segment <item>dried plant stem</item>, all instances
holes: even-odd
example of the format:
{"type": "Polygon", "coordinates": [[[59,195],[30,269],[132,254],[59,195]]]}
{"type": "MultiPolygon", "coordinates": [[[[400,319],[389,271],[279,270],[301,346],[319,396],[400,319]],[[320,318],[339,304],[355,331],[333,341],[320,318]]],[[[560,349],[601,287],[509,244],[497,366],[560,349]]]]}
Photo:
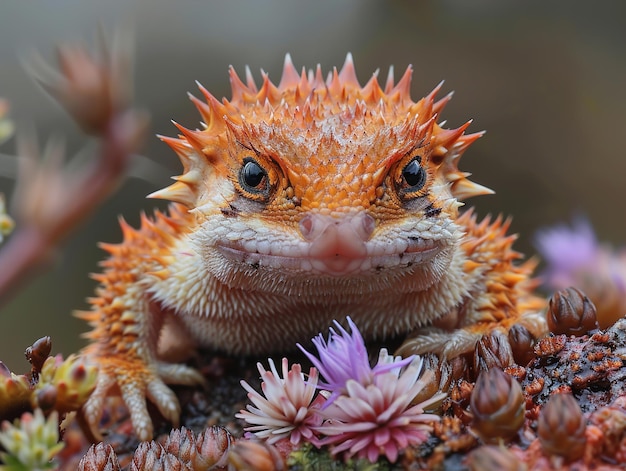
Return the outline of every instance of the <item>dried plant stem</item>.
{"type": "Polygon", "coordinates": [[[43,229],[32,221],[26,220],[19,224],[15,232],[5,245],[0,253],[0,305],[5,304],[33,271],[47,261],[57,246],[85,219],[115,190],[128,168],[133,145],[129,145],[129,139],[136,139],[138,128],[145,124],[145,119],[137,119],[136,115],[129,119],[126,115],[117,116],[111,120],[104,133],[98,157],[82,172],[76,176],[80,181],[69,187],[64,199],[67,204],[56,216],[54,224],[43,229]]]}

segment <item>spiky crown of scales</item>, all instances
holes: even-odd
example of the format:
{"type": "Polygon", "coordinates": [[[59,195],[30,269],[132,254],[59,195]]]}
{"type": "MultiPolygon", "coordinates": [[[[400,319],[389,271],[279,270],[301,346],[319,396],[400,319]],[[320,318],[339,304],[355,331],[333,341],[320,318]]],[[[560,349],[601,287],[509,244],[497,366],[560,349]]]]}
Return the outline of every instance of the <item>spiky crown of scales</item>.
{"type": "MultiPolygon", "coordinates": [[[[293,156],[281,157],[281,149],[273,148],[272,139],[305,142],[309,149],[315,150],[318,145],[333,145],[343,132],[343,138],[369,136],[369,146],[379,136],[386,141],[395,141],[394,158],[418,144],[430,148],[428,165],[448,182],[453,196],[460,200],[479,195],[494,193],[490,189],[468,180],[469,173],[458,170],[458,159],[471,143],[484,133],[463,134],[471,121],[455,129],[445,129],[435,122],[441,111],[451,98],[453,93],[435,101],[443,82],[425,97],[414,103],[410,96],[412,67],[408,66],[400,80],[396,84],[391,66],[384,88],[379,85],[377,70],[364,86],[359,85],[351,53],[339,72],[335,67],[325,80],[320,65],[314,70],[298,73],[287,53],[280,82],[277,86],[270,80],[268,74],[262,71],[263,83],[258,88],[247,66],[245,84],[231,66],[229,70],[232,98],[220,101],[198,83],[206,103],[189,94],[201,115],[203,129],[190,130],[174,122],[181,133],[177,138],[158,136],[177,153],[183,166],[183,174],[174,178],[176,183],[152,194],[151,197],[167,199],[193,207],[198,204],[207,167],[225,175],[233,163],[223,162],[216,155],[228,155],[223,149],[234,142],[250,142],[250,135],[258,139],[250,146],[270,153],[291,178],[300,178],[291,168],[293,156]]],[[[394,162],[378,160],[369,164],[375,171],[387,170],[394,162]]],[[[307,165],[323,165],[310,156],[307,165]]]]}

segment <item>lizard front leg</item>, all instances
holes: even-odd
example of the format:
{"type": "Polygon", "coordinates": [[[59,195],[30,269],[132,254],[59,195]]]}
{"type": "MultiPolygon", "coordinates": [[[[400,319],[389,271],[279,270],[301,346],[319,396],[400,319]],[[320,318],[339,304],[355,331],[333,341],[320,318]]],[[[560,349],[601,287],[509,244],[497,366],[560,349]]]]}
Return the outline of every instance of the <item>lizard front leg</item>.
{"type": "Polygon", "coordinates": [[[493,221],[488,217],[479,222],[471,209],[460,216],[457,222],[467,231],[457,255],[460,259],[458,265],[462,271],[462,283],[468,291],[461,303],[428,325],[420,327],[408,335],[407,339],[396,353],[403,355],[434,353],[449,359],[471,352],[482,336],[497,331],[505,335],[515,323],[522,325],[536,338],[544,336],[547,332],[544,310],[547,302],[533,294],[539,281],[531,277],[537,261],[531,259],[522,263],[516,263],[522,256],[511,248],[516,237],[507,233],[511,220],[503,221],[500,216],[493,221]]]}
{"type": "Polygon", "coordinates": [[[151,302],[146,288],[162,265],[163,254],[172,241],[166,231],[177,227],[175,218],[182,215],[173,210],[174,219],[158,213],[154,222],[143,216],[141,230],[135,230],[123,222],[124,242],[118,245],[103,245],[112,255],[103,264],[105,272],[94,276],[100,283],[96,297],[90,300],[93,306],[92,311],[79,313],[78,316],[88,320],[95,329],[86,336],[95,341],[83,351],[99,368],[99,376],[96,388],[83,408],[83,414],[94,436],[99,437],[98,427],[107,395],[119,392],[128,408],[135,432],[141,440],[149,440],[153,435],[152,421],[148,412],[146,398],[154,403],[162,415],[174,425],[178,424],[180,408],[177,398],[166,383],[189,384],[201,383],[203,379],[198,372],[187,366],[162,362],[157,357],[157,343],[165,315],[157,305],[151,302]]]}

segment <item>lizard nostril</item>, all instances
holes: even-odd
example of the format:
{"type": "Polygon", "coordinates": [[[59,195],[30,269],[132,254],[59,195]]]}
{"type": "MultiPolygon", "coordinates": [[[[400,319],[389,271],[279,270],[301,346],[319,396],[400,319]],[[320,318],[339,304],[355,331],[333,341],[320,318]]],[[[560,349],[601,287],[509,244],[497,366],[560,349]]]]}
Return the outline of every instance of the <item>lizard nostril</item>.
{"type": "Polygon", "coordinates": [[[327,237],[337,234],[341,234],[341,237],[355,238],[364,242],[369,240],[376,226],[375,219],[370,215],[366,213],[355,214],[340,218],[316,214],[309,214],[303,217],[299,224],[299,228],[302,235],[306,240],[312,241],[322,236],[327,237]]]}
{"type": "Polygon", "coordinates": [[[307,215],[299,222],[300,231],[304,238],[307,239],[310,237],[314,227],[314,223],[313,218],[311,215],[307,215]]]}

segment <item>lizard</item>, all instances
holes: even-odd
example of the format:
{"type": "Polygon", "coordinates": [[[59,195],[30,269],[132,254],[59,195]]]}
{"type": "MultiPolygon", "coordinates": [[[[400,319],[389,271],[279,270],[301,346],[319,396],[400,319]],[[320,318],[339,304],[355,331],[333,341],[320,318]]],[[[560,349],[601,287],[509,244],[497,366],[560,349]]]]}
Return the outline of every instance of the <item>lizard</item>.
{"type": "Polygon", "coordinates": [[[202,129],[189,129],[177,123],[178,137],[158,136],[176,152],[184,168],[173,184],[148,196],[169,200],[168,209],[143,218],[137,230],[121,219],[122,243],[101,245],[109,254],[95,278],[99,284],[89,310],[76,314],[92,324],[83,353],[99,365],[98,385],[81,412],[95,433],[108,395],[118,391],[129,410],[134,431],[142,441],[150,439],[154,432],[146,401],[154,403],[162,415],[176,425],[181,411],[176,397],[167,384],[196,384],[204,380],[198,372],[183,363],[170,363],[158,353],[159,334],[166,323],[185,335],[182,342],[240,355],[265,354],[287,350],[326,329],[334,321],[350,316],[368,340],[407,335],[411,353],[435,352],[449,359],[471,350],[483,334],[521,323],[537,336],[545,332],[544,301],[534,295],[533,258],[520,263],[521,254],[511,249],[515,236],[506,234],[511,220],[486,218],[479,222],[475,212],[459,210],[467,198],[494,192],[468,179],[470,174],[458,169],[459,158],[483,132],[465,133],[471,122],[450,129],[437,119],[453,94],[436,99],[442,84],[416,102],[410,97],[412,66],[396,82],[392,66],[383,87],[376,71],[363,87],[358,81],[352,57],[349,53],[343,66],[324,76],[320,67],[298,72],[288,54],[277,86],[264,71],[259,87],[247,66],[244,81],[230,66],[231,99],[218,100],[198,82],[204,101],[189,95],[202,117],[202,129]]]}

